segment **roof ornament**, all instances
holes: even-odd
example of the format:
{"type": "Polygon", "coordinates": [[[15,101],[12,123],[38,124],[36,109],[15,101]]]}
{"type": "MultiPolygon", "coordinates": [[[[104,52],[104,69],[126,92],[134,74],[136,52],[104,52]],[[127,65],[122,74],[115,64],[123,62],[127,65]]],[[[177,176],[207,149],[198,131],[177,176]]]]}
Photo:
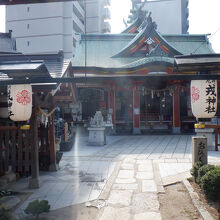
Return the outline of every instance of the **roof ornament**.
{"type": "Polygon", "coordinates": [[[155,30],[157,29],[157,25],[156,22],[153,22],[151,15],[153,13],[149,12],[150,13],[147,12],[144,18],[142,23],[139,28],[138,27],[139,32],[144,29],[147,25],[152,25],[155,30]]]}
{"type": "Polygon", "coordinates": [[[142,2],[142,3],[139,7],[138,4],[134,1],[136,0],[131,0],[132,2],[132,9],[130,11],[131,14],[127,17],[129,18],[127,22],[127,24],[131,24],[132,23],[138,18],[145,18],[147,14],[147,11],[145,10],[143,10],[143,8],[146,2],[142,2]]]}
{"type": "Polygon", "coordinates": [[[128,27],[128,25],[124,18],[123,17],[123,22],[126,28],[128,27]]]}
{"type": "Polygon", "coordinates": [[[132,2],[132,9],[130,10],[130,14],[128,17],[127,23],[124,18],[123,20],[124,24],[125,24],[126,28],[122,33],[140,33],[146,26],[150,24],[151,25],[156,29],[157,27],[156,23],[152,21],[151,12],[150,13],[146,10],[144,10],[144,7],[146,3],[146,1],[138,4],[137,1],[133,0],[131,0],[132,2]]]}

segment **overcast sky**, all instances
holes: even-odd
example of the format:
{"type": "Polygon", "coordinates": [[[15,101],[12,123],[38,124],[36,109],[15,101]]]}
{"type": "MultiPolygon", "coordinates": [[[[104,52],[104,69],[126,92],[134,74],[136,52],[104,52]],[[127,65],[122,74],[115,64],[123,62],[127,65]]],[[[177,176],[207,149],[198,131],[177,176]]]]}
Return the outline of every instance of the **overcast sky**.
{"type": "MultiPolygon", "coordinates": [[[[220,0],[189,0],[189,34],[206,34],[210,33],[209,38],[215,52],[220,53],[220,0]]],[[[112,19],[111,24],[113,33],[119,33],[124,29],[123,18],[127,19],[128,14],[131,7],[131,0],[111,0],[111,15],[112,19]]],[[[5,28],[4,20],[5,14],[4,10],[4,6],[0,6],[0,32],[4,32],[5,28]]]]}

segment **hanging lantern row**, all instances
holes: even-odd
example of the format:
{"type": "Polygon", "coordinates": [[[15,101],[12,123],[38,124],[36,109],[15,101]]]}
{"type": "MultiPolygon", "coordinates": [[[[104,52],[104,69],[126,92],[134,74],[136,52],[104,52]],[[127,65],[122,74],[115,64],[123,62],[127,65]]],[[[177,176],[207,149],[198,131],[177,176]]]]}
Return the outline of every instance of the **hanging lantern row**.
{"type": "Polygon", "coordinates": [[[210,118],[214,117],[217,111],[217,81],[215,80],[192,80],[191,83],[191,102],[192,112],[193,114],[197,119],[202,118],[210,118]]]}
{"type": "Polygon", "coordinates": [[[158,90],[146,89],[143,87],[141,91],[141,92],[143,96],[150,95],[151,95],[152,100],[154,97],[162,97],[160,96],[166,97],[164,96],[168,95],[172,96],[174,91],[173,89],[168,89],[158,90]]]}
{"type": "MultiPolygon", "coordinates": [[[[164,89],[158,90],[149,89],[145,87],[140,87],[139,91],[141,92],[143,96],[147,95],[151,95],[152,99],[157,96],[158,97],[168,95],[173,96],[174,90],[178,89],[176,87],[172,87],[164,89]]],[[[182,94],[183,93],[189,91],[189,88],[182,86],[178,86],[178,88],[182,94]]]]}

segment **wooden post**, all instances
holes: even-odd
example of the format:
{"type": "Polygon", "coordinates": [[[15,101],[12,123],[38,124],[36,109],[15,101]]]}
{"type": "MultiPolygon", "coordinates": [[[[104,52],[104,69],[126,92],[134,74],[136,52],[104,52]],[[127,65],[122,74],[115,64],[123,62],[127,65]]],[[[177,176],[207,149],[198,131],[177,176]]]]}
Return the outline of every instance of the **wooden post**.
{"type": "MultiPolygon", "coordinates": [[[[31,153],[32,151],[31,159],[32,163],[31,168],[31,177],[29,180],[29,188],[38,188],[40,187],[39,172],[39,148],[38,137],[37,118],[37,110],[35,104],[32,110],[32,115],[30,120],[31,138],[31,153]]],[[[35,98],[34,100],[36,100],[35,98]]]]}
{"type": "Polygon", "coordinates": [[[3,162],[3,145],[2,147],[3,139],[3,134],[1,131],[0,136],[0,176],[4,175],[3,162]]]}
{"type": "Polygon", "coordinates": [[[219,128],[215,128],[215,151],[218,151],[218,136],[219,128]]]}
{"type": "Polygon", "coordinates": [[[180,133],[180,103],[179,92],[179,88],[176,86],[175,90],[174,88],[173,101],[173,133],[180,133]]]}
{"type": "Polygon", "coordinates": [[[140,94],[138,88],[138,86],[136,86],[133,90],[133,134],[139,134],[141,133],[140,128],[140,94]]]}
{"type": "Polygon", "coordinates": [[[50,162],[49,171],[56,171],[58,170],[58,166],[56,162],[56,157],[55,140],[55,135],[54,118],[54,114],[52,114],[50,118],[49,131],[48,133],[49,137],[49,144],[50,158],[50,162]]]}

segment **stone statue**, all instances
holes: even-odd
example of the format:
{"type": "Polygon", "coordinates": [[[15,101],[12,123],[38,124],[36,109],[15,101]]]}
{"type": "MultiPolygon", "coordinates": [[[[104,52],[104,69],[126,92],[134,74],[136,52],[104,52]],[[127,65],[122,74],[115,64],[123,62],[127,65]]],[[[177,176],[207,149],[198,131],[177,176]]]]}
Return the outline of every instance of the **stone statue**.
{"type": "Polygon", "coordinates": [[[91,118],[90,122],[90,126],[93,127],[103,127],[103,117],[101,111],[96,111],[96,113],[94,117],[92,118],[91,118]]]}

